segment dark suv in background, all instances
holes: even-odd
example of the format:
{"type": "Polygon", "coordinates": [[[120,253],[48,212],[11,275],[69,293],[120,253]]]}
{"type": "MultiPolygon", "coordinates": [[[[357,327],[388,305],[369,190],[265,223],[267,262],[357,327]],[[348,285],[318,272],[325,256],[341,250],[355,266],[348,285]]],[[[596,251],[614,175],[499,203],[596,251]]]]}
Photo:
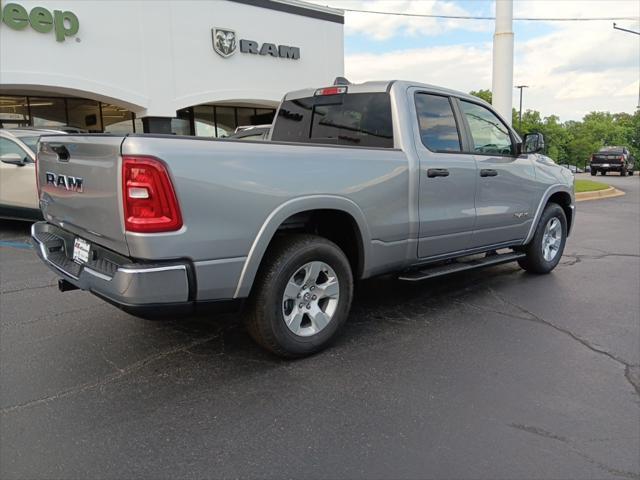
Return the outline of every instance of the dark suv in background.
{"type": "Polygon", "coordinates": [[[626,147],[614,146],[605,146],[596,153],[591,156],[590,167],[591,176],[595,176],[599,172],[604,176],[610,171],[619,172],[621,176],[629,175],[633,175],[635,159],[626,147]]]}

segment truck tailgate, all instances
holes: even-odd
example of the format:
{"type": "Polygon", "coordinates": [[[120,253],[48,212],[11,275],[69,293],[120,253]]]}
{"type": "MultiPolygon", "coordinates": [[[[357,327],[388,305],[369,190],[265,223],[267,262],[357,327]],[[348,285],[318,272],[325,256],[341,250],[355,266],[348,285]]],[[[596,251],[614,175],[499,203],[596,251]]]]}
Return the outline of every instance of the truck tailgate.
{"type": "Polygon", "coordinates": [[[120,151],[124,136],[70,135],[41,137],[38,155],[38,182],[40,189],[40,203],[45,219],[85,239],[125,255],[129,254],[124,229],[122,215],[121,176],[121,160],[120,151]]]}

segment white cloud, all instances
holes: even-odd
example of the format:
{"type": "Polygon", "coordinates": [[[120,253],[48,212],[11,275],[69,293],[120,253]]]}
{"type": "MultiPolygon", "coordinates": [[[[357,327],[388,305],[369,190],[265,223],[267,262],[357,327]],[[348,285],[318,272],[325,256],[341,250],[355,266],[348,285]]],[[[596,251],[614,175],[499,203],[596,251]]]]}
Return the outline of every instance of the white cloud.
{"type": "Polygon", "coordinates": [[[374,79],[405,79],[440,85],[467,91],[471,89],[486,88],[491,82],[491,45],[480,45],[476,47],[462,46],[448,46],[392,52],[381,54],[368,53],[347,56],[345,62],[347,79],[358,82],[374,79]]]}
{"type": "MultiPolygon", "coordinates": [[[[491,23],[460,20],[456,19],[439,19],[367,13],[347,12],[345,14],[345,35],[360,34],[369,37],[373,40],[385,40],[397,35],[404,36],[435,36],[454,29],[461,29],[471,31],[491,31],[491,23]]],[[[474,14],[451,1],[435,0],[325,0],[310,0],[316,3],[338,8],[416,14],[430,14],[460,16],[466,16],[474,14]]]]}
{"type": "MultiPolygon", "coordinates": [[[[557,114],[564,120],[580,118],[589,111],[600,110],[633,112],[638,104],[638,79],[640,72],[640,42],[638,36],[614,30],[610,22],[558,22],[552,24],[555,31],[523,42],[519,41],[516,27],[516,55],[514,67],[514,83],[531,85],[524,93],[524,107],[539,110],[544,115],[557,114]]],[[[379,33],[372,33],[371,53],[349,54],[345,60],[346,76],[354,81],[401,78],[440,85],[464,91],[491,88],[491,42],[475,45],[442,46],[382,53],[375,53],[377,35],[414,35],[417,31],[410,21],[399,22],[393,18],[379,22],[379,33]]],[[[625,2],[604,1],[600,2],[529,1],[525,2],[514,2],[514,15],[533,17],[563,17],[640,16],[640,2],[631,1],[625,2]]],[[[370,20],[361,19],[355,22],[347,17],[347,31],[365,32],[370,20]]],[[[621,26],[638,29],[640,22],[620,21],[621,26]]],[[[396,10],[411,7],[410,2],[392,2],[396,10]]],[[[392,7],[381,5],[370,9],[387,10],[392,7]]],[[[430,2],[426,2],[431,9],[437,7],[430,2]]],[[[447,8],[458,8],[453,4],[448,4],[447,8]]],[[[425,20],[420,20],[422,28],[425,20]]]]}

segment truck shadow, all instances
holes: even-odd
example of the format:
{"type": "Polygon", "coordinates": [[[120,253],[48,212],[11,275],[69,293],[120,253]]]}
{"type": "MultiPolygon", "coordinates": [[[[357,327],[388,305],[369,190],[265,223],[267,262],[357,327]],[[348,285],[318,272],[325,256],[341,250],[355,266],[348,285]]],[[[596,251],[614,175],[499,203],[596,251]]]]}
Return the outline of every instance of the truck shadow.
{"type": "MultiPolygon", "coordinates": [[[[413,283],[401,281],[394,276],[382,276],[360,282],[356,287],[351,314],[343,330],[333,346],[313,357],[342,353],[342,349],[371,343],[372,337],[385,334],[392,328],[397,330],[399,323],[408,329],[419,325],[423,328],[439,328],[435,325],[430,327],[424,325],[424,318],[441,309],[449,307],[463,297],[470,302],[484,296],[493,279],[517,274],[525,275],[517,265],[510,264],[471,272],[455,274],[442,278],[413,283]]],[[[244,328],[241,314],[206,314],[162,321],[166,333],[178,331],[196,341],[199,337],[212,339],[197,346],[198,355],[214,357],[242,358],[253,361],[262,361],[274,365],[290,362],[279,358],[265,351],[252,340],[244,328]]]]}

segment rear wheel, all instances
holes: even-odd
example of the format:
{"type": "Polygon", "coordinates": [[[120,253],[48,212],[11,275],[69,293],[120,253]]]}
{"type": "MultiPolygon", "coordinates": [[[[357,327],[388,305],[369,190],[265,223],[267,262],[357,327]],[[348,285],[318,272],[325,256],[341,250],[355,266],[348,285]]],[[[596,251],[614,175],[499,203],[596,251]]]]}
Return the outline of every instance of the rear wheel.
{"type": "Polygon", "coordinates": [[[353,293],[353,280],[349,261],[338,246],[324,238],[307,234],[287,236],[277,240],[270,248],[257,276],[249,302],[246,323],[249,332],[256,342],[277,355],[290,358],[310,355],[328,346],[348,317],[353,293]]]}
{"type": "Polygon", "coordinates": [[[591,176],[596,176],[597,174],[597,170],[593,169],[591,169],[591,173],[590,171],[591,176]]]}
{"type": "Polygon", "coordinates": [[[623,167],[620,172],[620,176],[624,176],[623,177],[627,175],[627,171],[626,168],[623,167]]]}
{"type": "Polygon", "coordinates": [[[605,170],[602,170],[601,173],[601,175],[605,176],[607,173],[605,170]]]}
{"type": "Polygon", "coordinates": [[[539,222],[534,235],[530,243],[525,246],[523,250],[526,256],[518,260],[519,265],[528,272],[540,274],[548,273],[556,267],[562,255],[566,241],[567,229],[567,223],[566,216],[563,209],[557,204],[553,203],[549,203],[545,208],[539,222]]]}

